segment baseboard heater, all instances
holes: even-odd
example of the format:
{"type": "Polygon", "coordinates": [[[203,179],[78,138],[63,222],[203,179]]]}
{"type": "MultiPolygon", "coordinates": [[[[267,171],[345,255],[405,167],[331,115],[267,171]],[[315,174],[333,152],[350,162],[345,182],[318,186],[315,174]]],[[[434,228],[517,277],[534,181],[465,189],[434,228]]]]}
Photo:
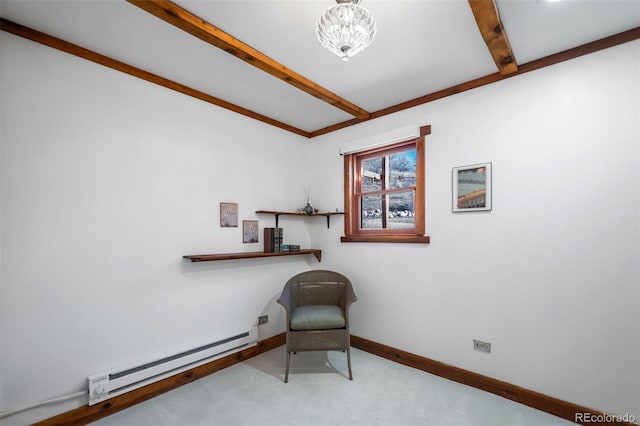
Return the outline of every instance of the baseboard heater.
{"type": "Polygon", "coordinates": [[[232,336],[201,345],[195,348],[162,358],[151,362],[115,369],[92,375],[88,377],[89,387],[89,405],[93,405],[103,401],[179,373],[257,344],[258,334],[257,328],[254,327],[246,331],[238,333],[232,336]]]}

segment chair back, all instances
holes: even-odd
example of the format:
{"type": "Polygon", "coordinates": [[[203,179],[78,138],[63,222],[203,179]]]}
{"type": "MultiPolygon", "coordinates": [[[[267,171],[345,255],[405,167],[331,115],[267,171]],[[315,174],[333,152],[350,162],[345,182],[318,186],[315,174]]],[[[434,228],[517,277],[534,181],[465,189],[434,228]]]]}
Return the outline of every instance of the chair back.
{"type": "Polygon", "coordinates": [[[340,306],[344,311],[352,303],[357,300],[352,287],[350,280],[343,275],[334,271],[322,270],[313,270],[300,273],[294,276],[288,280],[283,291],[283,295],[288,300],[288,308],[292,310],[300,306],[315,305],[331,305],[340,306]]]}

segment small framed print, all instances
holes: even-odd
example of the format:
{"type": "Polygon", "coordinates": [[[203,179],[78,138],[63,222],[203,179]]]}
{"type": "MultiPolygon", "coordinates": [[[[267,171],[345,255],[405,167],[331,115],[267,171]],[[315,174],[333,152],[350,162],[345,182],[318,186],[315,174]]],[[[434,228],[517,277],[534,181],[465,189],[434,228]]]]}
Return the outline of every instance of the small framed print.
{"type": "Polygon", "coordinates": [[[238,227],[238,204],[236,203],[220,202],[220,227],[238,227]]]}
{"type": "Polygon", "coordinates": [[[258,236],[258,220],[243,220],[243,243],[256,243],[259,241],[258,236]]]}
{"type": "Polygon", "coordinates": [[[491,162],[453,168],[453,212],[490,211],[492,208],[492,164],[491,162]]]}

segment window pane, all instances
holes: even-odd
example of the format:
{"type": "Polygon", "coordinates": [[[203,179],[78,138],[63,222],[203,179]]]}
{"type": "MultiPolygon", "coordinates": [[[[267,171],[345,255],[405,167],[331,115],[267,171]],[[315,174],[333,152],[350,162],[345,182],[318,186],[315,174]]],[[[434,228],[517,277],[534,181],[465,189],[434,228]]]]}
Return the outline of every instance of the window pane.
{"type": "Polygon", "coordinates": [[[383,196],[379,195],[373,195],[371,196],[365,196],[361,197],[361,229],[383,229],[383,196]]]}
{"type": "Polygon", "coordinates": [[[416,186],[416,150],[406,151],[390,155],[390,169],[389,186],[391,189],[411,187],[416,186]]]}
{"type": "Polygon", "coordinates": [[[378,191],[383,188],[382,177],[383,158],[381,156],[377,158],[368,159],[362,161],[362,192],[367,192],[378,191]]]}
{"type": "Polygon", "coordinates": [[[415,228],[415,223],[414,218],[415,214],[414,203],[414,191],[407,191],[405,192],[400,192],[389,195],[389,211],[388,228],[395,229],[400,229],[415,228]]]}

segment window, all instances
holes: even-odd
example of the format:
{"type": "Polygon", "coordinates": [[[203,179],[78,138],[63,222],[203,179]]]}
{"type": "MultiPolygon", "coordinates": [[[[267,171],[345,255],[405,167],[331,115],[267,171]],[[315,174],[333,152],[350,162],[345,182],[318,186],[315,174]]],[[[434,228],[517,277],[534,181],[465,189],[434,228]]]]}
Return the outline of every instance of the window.
{"type": "Polygon", "coordinates": [[[350,154],[344,155],[345,179],[345,235],[340,239],[344,242],[376,242],[429,243],[429,237],[424,235],[425,229],[425,196],[424,137],[431,132],[429,125],[420,128],[420,137],[386,146],[350,154]]]}

